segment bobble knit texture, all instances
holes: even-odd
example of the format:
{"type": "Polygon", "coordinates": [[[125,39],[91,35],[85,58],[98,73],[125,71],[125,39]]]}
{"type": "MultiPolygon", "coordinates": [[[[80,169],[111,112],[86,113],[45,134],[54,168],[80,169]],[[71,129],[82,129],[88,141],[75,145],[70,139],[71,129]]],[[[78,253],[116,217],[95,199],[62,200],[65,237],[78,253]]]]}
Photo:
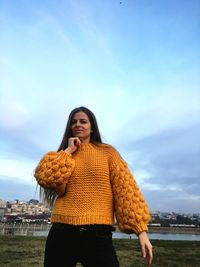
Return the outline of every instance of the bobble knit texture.
{"type": "Polygon", "coordinates": [[[135,180],[126,163],[115,149],[108,145],[95,145],[90,143],[88,144],[82,144],[78,150],[71,156],[64,151],[47,153],[40,161],[35,171],[35,177],[40,185],[45,188],[54,189],[58,196],[53,207],[51,221],[75,225],[96,224],[100,224],[113,225],[115,215],[119,229],[123,232],[139,234],[141,232],[147,230],[147,225],[150,219],[150,215],[148,207],[139,189],[135,180]]]}

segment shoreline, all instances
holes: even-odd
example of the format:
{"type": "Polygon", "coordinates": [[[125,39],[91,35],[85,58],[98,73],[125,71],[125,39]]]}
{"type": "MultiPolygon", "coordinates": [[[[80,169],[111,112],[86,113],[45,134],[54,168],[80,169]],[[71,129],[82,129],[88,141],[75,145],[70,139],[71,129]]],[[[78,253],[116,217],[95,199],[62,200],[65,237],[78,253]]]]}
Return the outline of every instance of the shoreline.
{"type": "Polygon", "coordinates": [[[185,227],[181,228],[177,227],[149,227],[148,233],[161,233],[165,234],[163,233],[172,234],[191,234],[200,235],[200,227],[190,228],[185,227]]]}
{"type": "MultiPolygon", "coordinates": [[[[194,227],[196,228],[190,227],[161,227],[150,227],[149,225],[148,229],[148,233],[154,234],[158,233],[159,234],[187,234],[200,235],[200,227],[194,227]]],[[[121,232],[116,226],[116,232],[120,233],[121,232]]]]}
{"type": "MultiPolygon", "coordinates": [[[[51,224],[37,224],[32,224],[27,223],[23,224],[13,223],[0,223],[0,234],[2,234],[21,233],[23,235],[33,232],[37,231],[49,231],[51,227],[51,224]]],[[[200,227],[155,227],[149,226],[148,229],[148,233],[153,234],[181,234],[196,235],[200,235],[200,227]]],[[[122,233],[115,224],[116,233],[122,233]]]]}

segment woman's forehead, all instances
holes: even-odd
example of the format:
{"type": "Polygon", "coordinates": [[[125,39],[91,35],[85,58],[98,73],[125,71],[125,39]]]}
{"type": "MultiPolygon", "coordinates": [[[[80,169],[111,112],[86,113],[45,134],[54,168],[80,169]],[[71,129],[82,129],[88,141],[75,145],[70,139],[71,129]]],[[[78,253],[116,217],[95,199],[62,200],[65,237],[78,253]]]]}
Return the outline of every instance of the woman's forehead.
{"type": "Polygon", "coordinates": [[[89,119],[86,113],[85,113],[81,111],[82,112],[78,112],[73,115],[73,119],[89,119]]]}

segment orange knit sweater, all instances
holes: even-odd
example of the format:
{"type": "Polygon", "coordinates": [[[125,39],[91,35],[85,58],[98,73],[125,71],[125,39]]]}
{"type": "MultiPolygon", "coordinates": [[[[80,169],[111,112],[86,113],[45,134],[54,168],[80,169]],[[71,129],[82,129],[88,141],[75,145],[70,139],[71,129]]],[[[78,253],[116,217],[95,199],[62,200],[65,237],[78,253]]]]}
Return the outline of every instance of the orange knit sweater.
{"type": "Polygon", "coordinates": [[[72,156],[64,151],[56,152],[49,152],[42,158],[37,167],[34,175],[40,185],[45,188],[49,188],[55,190],[58,196],[53,207],[51,222],[58,222],[75,225],[96,224],[100,224],[113,225],[115,215],[119,228],[122,232],[139,234],[141,232],[147,230],[147,225],[150,218],[148,207],[138,187],[134,178],[127,165],[116,150],[112,146],[102,144],[98,145],[90,144],[82,144],[79,148],[72,156]]]}

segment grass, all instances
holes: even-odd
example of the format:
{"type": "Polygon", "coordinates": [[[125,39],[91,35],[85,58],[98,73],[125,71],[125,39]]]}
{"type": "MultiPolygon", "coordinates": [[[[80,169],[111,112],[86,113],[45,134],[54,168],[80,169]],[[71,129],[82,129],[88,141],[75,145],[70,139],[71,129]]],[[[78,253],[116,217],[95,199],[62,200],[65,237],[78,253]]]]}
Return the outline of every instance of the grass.
{"type": "MultiPolygon", "coordinates": [[[[152,267],[200,267],[200,241],[180,241],[158,240],[151,240],[153,247],[154,258],[153,262],[152,267]]],[[[121,267],[140,267],[144,266],[143,260],[141,256],[140,248],[137,240],[115,240],[115,247],[120,261],[121,267]]]]}
{"type": "MultiPolygon", "coordinates": [[[[14,236],[0,236],[0,266],[3,267],[42,267],[43,265],[44,248],[46,237],[14,236]]],[[[178,241],[156,240],[151,240],[154,250],[154,259],[152,267],[200,267],[200,241],[178,241]]],[[[141,256],[140,249],[139,245],[137,240],[121,239],[114,239],[114,243],[120,263],[120,267],[140,267],[144,266],[143,260],[141,256]]]]}
{"type": "Polygon", "coordinates": [[[3,267],[14,267],[14,266],[18,267],[39,266],[37,267],[42,266],[43,260],[44,251],[45,239],[44,237],[40,237],[18,236],[0,236],[0,266],[3,267]]]}

